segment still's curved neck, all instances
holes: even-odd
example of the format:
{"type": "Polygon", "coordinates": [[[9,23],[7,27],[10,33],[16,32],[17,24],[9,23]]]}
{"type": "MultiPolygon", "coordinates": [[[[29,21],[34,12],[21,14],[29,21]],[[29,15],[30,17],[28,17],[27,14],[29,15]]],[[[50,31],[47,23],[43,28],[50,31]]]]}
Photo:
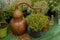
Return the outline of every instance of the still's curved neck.
{"type": "Polygon", "coordinates": [[[18,2],[20,3],[16,4],[15,9],[18,9],[18,6],[24,4],[31,8],[31,9],[36,10],[40,10],[42,8],[35,8],[31,5],[25,2],[18,2]]]}

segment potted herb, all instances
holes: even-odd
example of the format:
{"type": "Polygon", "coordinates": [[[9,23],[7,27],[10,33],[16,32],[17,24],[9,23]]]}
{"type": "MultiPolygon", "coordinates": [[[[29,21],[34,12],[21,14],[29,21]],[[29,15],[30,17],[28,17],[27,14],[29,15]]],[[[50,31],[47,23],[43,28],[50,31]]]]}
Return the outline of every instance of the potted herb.
{"type": "MultiPolygon", "coordinates": [[[[45,14],[48,12],[49,7],[47,2],[45,1],[36,1],[33,6],[33,7],[38,8],[40,8],[39,12],[45,14]]],[[[38,11],[38,10],[37,9],[37,11],[38,11]]]]}
{"type": "Polygon", "coordinates": [[[7,34],[7,24],[5,19],[8,18],[5,16],[8,16],[4,13],[6,12],[1,11],[0,14],[0,38],[2,38],[6,36],[7,34]]]}
{"type": "Polygon", "coordinates": [[[30,15],[26,17],[27,25],[28,23],[28,27],[29,31],[28,29],[30,35],[33,37],[39,37],[40,35],[41,30],[45,27],[47,28],[44,29],[48,29],[48,27],[45,26],[47,26],[49,21],[47,16],[46,16],[42,14],[30,14],[30,15]]]}

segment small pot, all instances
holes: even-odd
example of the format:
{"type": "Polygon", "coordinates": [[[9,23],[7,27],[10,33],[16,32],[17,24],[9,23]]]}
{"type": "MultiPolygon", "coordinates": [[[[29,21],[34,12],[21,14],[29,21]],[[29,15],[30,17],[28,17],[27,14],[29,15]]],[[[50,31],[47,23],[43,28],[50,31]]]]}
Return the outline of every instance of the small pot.
{"type": "Polygon", "coordinates": [[[7,24],[5,23],[0,23],[1,24],[0,27],[0,38],[3,38],[7,36],[7,24]]]}
{"type": "Polygon", "coordinates": [[[40,34],[41,32],[39,29],[37,32],[32,30],[31,28],[29,32],[28,30],[29,35],[35,38],[37,38],[41,36],[40,34]]]}
{"type": "Polygon", "coordinates": [[[47,23],[45,27],[43,27],[42,31],[45,32],[47,32],[49,29],[49,23],[47,23]]]}

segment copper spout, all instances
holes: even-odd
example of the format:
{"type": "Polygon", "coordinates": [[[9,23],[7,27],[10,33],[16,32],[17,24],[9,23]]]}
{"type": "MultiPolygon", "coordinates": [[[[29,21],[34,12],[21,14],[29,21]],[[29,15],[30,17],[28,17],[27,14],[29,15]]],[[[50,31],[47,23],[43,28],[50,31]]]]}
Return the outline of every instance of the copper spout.
{"type": "Polygon", "coordinates": [[[25,2],[18,2],[20,3],[16,4],[15,9],[18,9],[18,6],[24,4],[25,4],[31,8],[31,9],[36,10],[40,10],[42,8],[33,8],[32,6],[25,2]]]}

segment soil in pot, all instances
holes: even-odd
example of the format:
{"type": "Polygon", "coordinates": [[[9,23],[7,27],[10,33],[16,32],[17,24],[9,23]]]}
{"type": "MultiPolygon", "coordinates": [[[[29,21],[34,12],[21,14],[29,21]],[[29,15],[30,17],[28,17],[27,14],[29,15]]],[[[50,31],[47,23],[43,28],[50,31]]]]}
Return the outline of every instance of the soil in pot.
{"type": "Polygon", "coordinates": [[[41,36],[40,33],[42,32],[40,30],[36,31],[34,31],[31,29],[30,28],[29,35],[35,38],[37,38],[41,36]]]}
{"type": "Polygon", "coordinates": [[[7,26],[6,28],[7,24],[5,23],[0,23],[0,38],[5,38],[3,37],[7,36],[7,26]]]}

